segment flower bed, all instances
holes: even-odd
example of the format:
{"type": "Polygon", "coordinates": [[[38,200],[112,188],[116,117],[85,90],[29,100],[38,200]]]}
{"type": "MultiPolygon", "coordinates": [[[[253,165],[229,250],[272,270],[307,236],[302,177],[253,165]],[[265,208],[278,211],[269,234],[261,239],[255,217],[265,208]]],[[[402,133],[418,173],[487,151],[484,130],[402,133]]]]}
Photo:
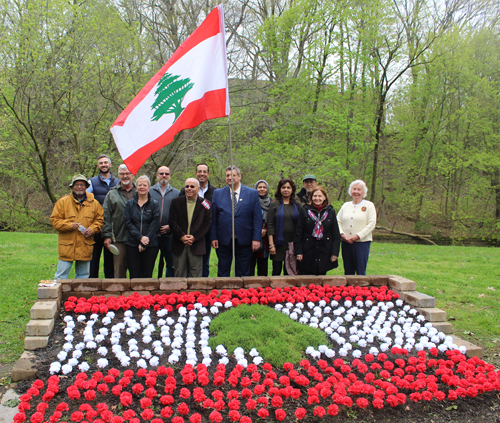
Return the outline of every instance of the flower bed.
{"type": "Polygon", "coordinates": [[[333,416],[352,408],[358,409],[394,407],[410,402],[454,400],[500,389],[499,373],[490,365],[477,358],[467,359],[448,337],[438,332],[415,311],[398,299],[398,295],[384,287],[336,287],[312,285],[308,287],[213,291],[209,294],[189,293],[151,296],[71,298],[64,303],[64,345],[46,368],[52,375],[35,381],[23,397],[15,422],[30,421],[34,423],[65,421],[88,422],[202,422],[238,421],[245,423],[262,419],[273,421],[315,420],[326,415],[333,416]],[[223,346],[210,347],[210,323],[213,318],[228,309],[243,304],[260,304],[269,306],[297,321],[324,330],[332,344],[306,349],[307,357],[298,363],[286,363],[281,367],[272,367],[259,353],[258,349],[229,351],[223,346]]]}

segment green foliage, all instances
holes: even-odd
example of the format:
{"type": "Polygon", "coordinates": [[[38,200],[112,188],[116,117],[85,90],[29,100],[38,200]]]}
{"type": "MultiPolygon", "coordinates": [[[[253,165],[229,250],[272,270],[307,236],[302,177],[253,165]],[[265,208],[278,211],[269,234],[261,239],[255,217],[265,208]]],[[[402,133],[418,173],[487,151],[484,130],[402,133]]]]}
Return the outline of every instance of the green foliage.
{"type": "Polygon", "coordinates": [[[287,316],[267,306],[257,305],[239,305],[238,307],[232,308],[213,319],[210,325],[210,331],[212,335],[209,341],[210,348],[214,349],[219,345],[223,345],[227,350],[229,354],[233,354],[235,348],[240,347],[248,353],[252,348],[256,348],[262,358],[276,367],[281,367],[286,362],[298,363],[302,358],[305,350],[309,345],[317,349],[319,345],[329,345],[329,340],[323,331],[295,322],[287,316]]]}

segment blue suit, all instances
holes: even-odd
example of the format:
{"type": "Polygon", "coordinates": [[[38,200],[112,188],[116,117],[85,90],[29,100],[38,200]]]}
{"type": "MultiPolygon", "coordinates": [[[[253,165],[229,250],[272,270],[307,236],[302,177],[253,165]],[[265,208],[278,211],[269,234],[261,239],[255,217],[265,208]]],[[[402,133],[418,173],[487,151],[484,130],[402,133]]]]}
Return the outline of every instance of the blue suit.
{"type": "MultiPolygon", "coordinates": [[[[251,272],[252,241],[261,241],[262,219],[262,214],[259,197],[257,190],[242,186],[241,188],[235,215],[235,232],[236,236],[235,245],[235,273],[237,277],[245,276],[249,276],[251,272]]],[[[232,259],[232,243],[231,239],[232,233],[232,200],[229,186],[214,191],[212,203],[212,223],[210,235],[211,240],[218,240],[219,246],[217,253],[219,261],[218,266],[218,276],[223,277],[230,276],[230,271],[232,259]]]]}

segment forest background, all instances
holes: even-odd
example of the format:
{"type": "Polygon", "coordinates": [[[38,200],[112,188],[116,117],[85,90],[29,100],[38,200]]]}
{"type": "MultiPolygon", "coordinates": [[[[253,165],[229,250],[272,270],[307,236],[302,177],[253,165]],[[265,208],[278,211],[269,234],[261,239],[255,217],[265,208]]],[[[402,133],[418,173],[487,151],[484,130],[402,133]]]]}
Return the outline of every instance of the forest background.
{"type": "MultiPolygon", "coordinates": [[[[251,186],[259,179],[266,179],[274,188],[281,177],[292,177],[300,188],[303,175],[312,172],[327,189],[336,207],[349,198],[346,191],[350,181],[360,178],[369,184],[368,198],[376,204],[382,225],[440,236],[500,239],[500,3],[488,0],[332,0],[228,0],[224,2],[232,114],[229,121],[235,163],[242,169],[243,184],[251,186]]],[[[114,172],[121,161],[109,130],[116,117],[219,2],[192,0],[0,0],[0,227],[4,230],[42,231],[51,229],[48,217],[56,200],[68,192],[67,184],[74,173],[82,173],[89,177],[96,175],[96,155],[106,153],[112,157],[114,172]]],[[[224,186],[224,168],[230,163],[228,119],[217,119],[180,133],[171,144],[154,154],[138,173],[153,176],[158,165],[170,166],[173,186],[180,188],[186,177],[193,176],[196,162],[209,163],[213,185],[224,186]]]]}

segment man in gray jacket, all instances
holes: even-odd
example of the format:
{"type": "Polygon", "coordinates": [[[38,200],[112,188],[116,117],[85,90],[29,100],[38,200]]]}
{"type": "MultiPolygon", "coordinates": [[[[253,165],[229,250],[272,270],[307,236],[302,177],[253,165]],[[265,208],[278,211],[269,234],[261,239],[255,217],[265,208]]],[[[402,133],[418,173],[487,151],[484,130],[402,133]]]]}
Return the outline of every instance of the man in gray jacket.
{"type": "Polygon", "coordinates": [[[163,259],[165,259],[166,267],[165,277],[174,277],[173,255],[170,248],[171,242],[171,231],[168,223],[170,206],[173,199],[179,197],[179,190],[172,187],[169,182],[171,176],[169,168],[165,166],[162,166],[158,168],[156,176],[157,176],[158,183],[152,187],[149,191],[153,199],[154,199],[160,204],[160,229],[158,237],[158,243],[160,250],[160,254],[159,273],[158,277],[162,277],[163,259]]]}
{"type": "Polygon", "coordinates": [[[104,240],[104,246],[108,249],[112,243],[119,249],[119,254],[113,257],[114,272],[115,278],[126,278],[127,266],[125,242],[127,233],[124,221],[124,217],[123,213],[128,200],[132,199],[136,192],[136,188],[133,182],[133,176],[129,171],[126,165],[122,164],[118,169],[119,183],[109,191],[105,198],[103,205],[104,215],[104,225],[102,231],[102,237],[104,240]]]}

